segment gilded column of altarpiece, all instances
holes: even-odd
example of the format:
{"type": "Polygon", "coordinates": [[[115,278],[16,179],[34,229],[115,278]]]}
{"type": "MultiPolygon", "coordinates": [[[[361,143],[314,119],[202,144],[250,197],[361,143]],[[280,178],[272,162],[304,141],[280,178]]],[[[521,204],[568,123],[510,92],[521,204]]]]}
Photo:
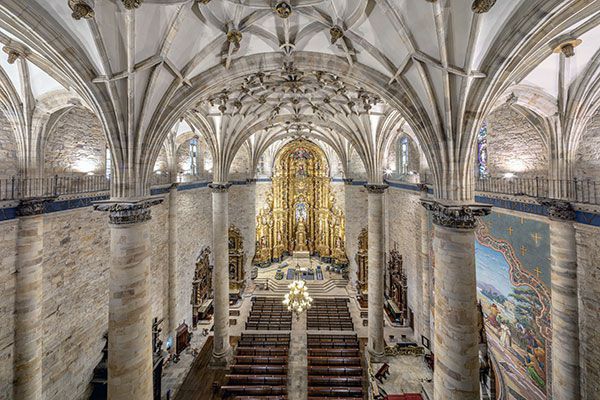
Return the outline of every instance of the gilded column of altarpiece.
{"type": "Polygon", "coordinates": [[[345,217],[343,212],[336,204],[335,197],[332,192],[327,159],[320,147],[310,141],[299,139],[289,143],[281,149],[275,160],[271,192],[267,197],[266,204],[258,213],[256,223],[256,247],[254,265],[266,265],[280,260],[287,255],[308,252],[312,255],[320,257],[322,261],[344,266],[348,264],[345,246],[345,217]]]}

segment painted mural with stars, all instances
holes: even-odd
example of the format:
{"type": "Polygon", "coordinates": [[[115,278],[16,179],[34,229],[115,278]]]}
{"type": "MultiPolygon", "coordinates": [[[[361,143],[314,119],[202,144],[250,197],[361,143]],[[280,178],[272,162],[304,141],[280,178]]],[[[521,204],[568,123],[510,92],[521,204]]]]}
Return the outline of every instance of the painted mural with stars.
{"type": "Polygon", "coordinates": [[[504,390],[507,399],[526,400],[543,400],[548,399],[551,341],[550,304],[550,238],[549,225],[543,221],[501,213],[494,212],[482,219],[476,231],[476,256],[478,297],[483,307],[488,344],[495,359],[495,369],[499,375],[498,381],[504,390]]]}

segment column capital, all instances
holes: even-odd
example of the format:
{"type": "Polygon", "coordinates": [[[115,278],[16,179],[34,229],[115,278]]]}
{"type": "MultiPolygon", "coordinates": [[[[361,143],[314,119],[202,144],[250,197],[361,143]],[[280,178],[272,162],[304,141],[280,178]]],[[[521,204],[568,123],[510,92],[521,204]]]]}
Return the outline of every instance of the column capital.
{"type": "Polygon", "coordinates": [[[378,194],[382,194],[386,191],[385,190],[389,188],[389,185],[385,184],[366,184],[365,187],[369,193],[378,194]]]}
{"type": "Polygon", "coordinates": [[[172,182],[169,187],[170,190],[176,190],[178,187],[180,183],[178,182],[172,182]]]}
{"type": "Polygon", "coordinates": [[[220,193],[227,192],[232,185],[232,184],[228,182],[226,183],[211,183],[207,186],[212,189],[213,193],[220,193]]]}
{"type": "Polygon", "coordinates": [[[345,185],[352,185],[353,181],[353,178],[343,178],[343,181],[345,185]]]}
{"type": "Polygon", "coordinates": [[[427,195],[429,190],[429,188],[427,184],[425,183],[418,183],[417,186],[419,190],[422,194],[427,195]]]}
{"type": "Polygon", "coordinates": [[[57,198],[53,196],[48,196],[46,197],[39,197],[22,199],[19,203],[16,208],[16,213],[17,217],[23,217],[34,216],[43,214],[45,209],[45,205],[53,201],[57,198]]]}
{"type": "Polygon", "coordinates": [[[140,223],[151,219],[150,207],[159,204],[163,202],[163,198],[146,198],[138,200],[126,201],[111,200],[98,202],[94,204],[94,210],[109,212],[109,223],[115,225],[124,225],[140,223]]]}
{"type": "Polygon", "coordinates": [[[476,217],[483,216],[490,214],[492,206],[481,204],[443,204],[437,201],[431,200],[421,200],[422,206],[432,213],[434,224],[447,228],[460,229],[473,229],[477,226],[477,221],[476,217]]]}
{"type": "Polygon", "coordinates": [[[567,201],[563,200],[544,198],[538,198],[537,200],[540,205],[547,207],[548,211],[548,215],[551,220],[560,221],[574,221],[576,216],[576,212],[571,203],[567,201]]]}

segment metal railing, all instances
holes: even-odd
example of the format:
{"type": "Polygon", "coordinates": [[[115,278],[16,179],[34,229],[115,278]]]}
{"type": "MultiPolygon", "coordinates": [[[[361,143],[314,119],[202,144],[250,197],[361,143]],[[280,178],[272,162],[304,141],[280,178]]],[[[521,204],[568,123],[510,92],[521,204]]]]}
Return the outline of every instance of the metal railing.
{"type": "Polygon", "coordinates": [[[104,176],[93,175],[91,176],[60,176],[56,175],[52,177],[36,178],[25,178],[13,177],[5,179],[0,179],[0,200],[15,200],[30,197],[38,197],[68,195],[95,192],[108,191],[110,188],[110,181],[104,176]]]}
{"type": "Polygon", "coordinates": [[[600,184],[590,179],[556,180],[552,180],[544,177],[524,178],[490,178],[477,179],[475,191],[516,196],[528,196],[538,198],[559,198],[577,203],[599,205],[600,203],[600,184]]]}

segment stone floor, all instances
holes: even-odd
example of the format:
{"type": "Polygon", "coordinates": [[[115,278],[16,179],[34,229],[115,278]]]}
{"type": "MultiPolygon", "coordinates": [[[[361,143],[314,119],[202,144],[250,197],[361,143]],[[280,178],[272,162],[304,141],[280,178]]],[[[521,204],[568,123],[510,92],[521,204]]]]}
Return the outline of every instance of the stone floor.
{"type": "MultiPolygon", "coordinates": [[[[427,366],[424,361],[423,357],[407,356],[388,357],[386,361],[389,365],[390,374],[387,379],[383,381],[383,385],[378,382],[379,387],[389,394],[421,393],[422,389],[423,383],[433,379],[433,373],[427,366]]],[[[382,365],[382,363],[373,363],[373,371],[376,372],[382,365]]]]}

